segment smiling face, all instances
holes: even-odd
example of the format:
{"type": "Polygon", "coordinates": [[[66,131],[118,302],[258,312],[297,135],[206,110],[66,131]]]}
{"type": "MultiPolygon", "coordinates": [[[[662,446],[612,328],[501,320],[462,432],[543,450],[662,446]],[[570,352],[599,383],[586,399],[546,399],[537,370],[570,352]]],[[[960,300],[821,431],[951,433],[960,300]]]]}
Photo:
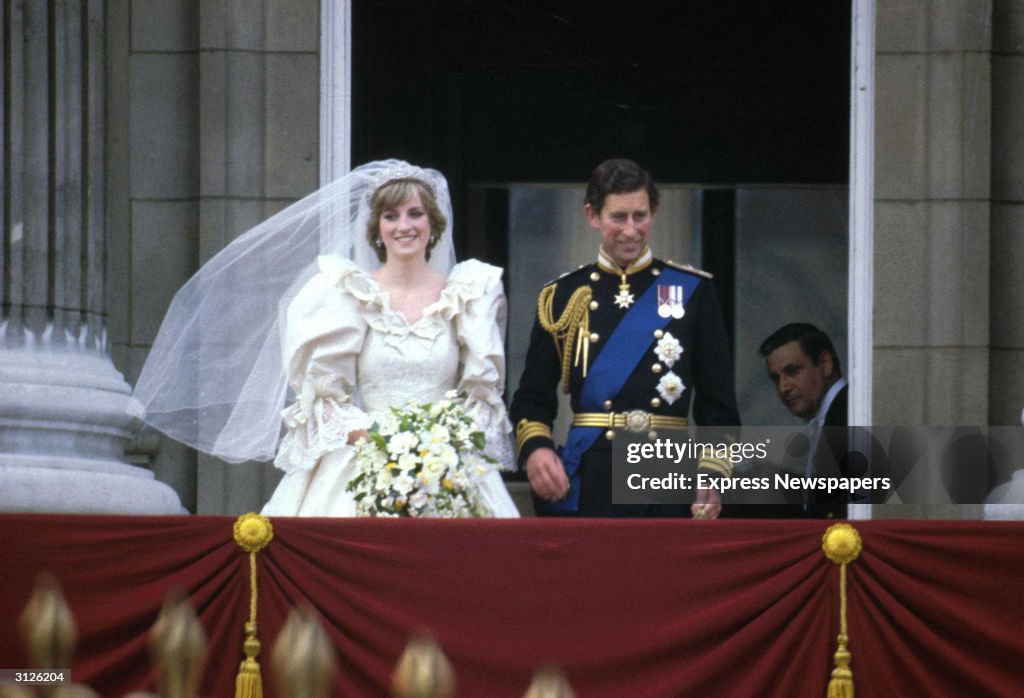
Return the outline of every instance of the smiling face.
{"type": "Polygon", "coordinates": [[[792,341],[780,346],[766,356],[766,363],[769,376],[775,386],[779,398],[790,412],[796,416],[805,419],[810,419],[815,416],[828,390],[837,380],[831,353],[823,350],[816,365],[803,350],[799,341],[792,341]]]}
{"type": "Polygon", "coordinates": [[[382,186],[372,196],[370,221],[366,233],[367,240],[376,252],[381,262],[386,262],[397,235],[401,244],[395,247],[395,254],[404,255],[413,237],[418,241],[420,236],[411,234],[421,230],[419,223],[425,219],[428,233],[422,237],[425,241],[424,258],[429,260],[431,251],[446,231],[447,219],[439,207],[432,190],[421,181],[410,179],[391,180],[382,186]],[[384,230],[390,231],[385,239],[384,230]]]}
{"type": "Polygon", "coordinates": [[[624,268],[637,259],[647,246],[654,214],[651,208],[647,191],[642,189],[634,192],[607,195],[600,211],[595,210],[589,203],[585,206],[585,212],[592,227],[600,233],[602,249],[607,256],[624,268]]]}
{"type": "Polygon", "coordinates": [[[410,196],[403,203],[382,210],[379,219],[380,236],[387,254],[387,259],[402,259],[421,258],[425,259],[431,232],[430,221],[425,207],[418,191],[413,190],[410,196]]]}

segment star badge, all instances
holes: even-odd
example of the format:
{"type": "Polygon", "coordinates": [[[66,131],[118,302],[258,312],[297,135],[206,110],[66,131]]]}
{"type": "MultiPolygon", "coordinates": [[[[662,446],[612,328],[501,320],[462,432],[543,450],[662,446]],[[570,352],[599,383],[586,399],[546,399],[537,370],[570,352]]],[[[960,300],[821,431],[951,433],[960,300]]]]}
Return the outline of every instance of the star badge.
{"type": "Polygon", "coordinates": [[[624,288],[623,287],[615,297],[614,300],[618,308],[625,309],[631,306],[635,300],[634,295],[624,288]]]}

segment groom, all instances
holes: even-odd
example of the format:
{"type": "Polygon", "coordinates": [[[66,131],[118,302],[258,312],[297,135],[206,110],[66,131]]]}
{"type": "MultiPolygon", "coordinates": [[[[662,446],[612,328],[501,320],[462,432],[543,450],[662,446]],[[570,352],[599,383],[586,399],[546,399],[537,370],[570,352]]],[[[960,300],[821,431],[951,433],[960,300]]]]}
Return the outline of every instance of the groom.
{"type": "MultiPolygon", "coordinates": [[[[650,174],[630,159],[610,159],[596,167],[586,190],[584,214],[601,239],[596,261],[561,277],[542,288],[522,376],[510,408],[520,466],[526,470],[539,514],[607,517],[685,514],[681,507],[612,504],[612,434],[607,425],[625,426],[627,418],[647,430],[684,428],[692,400],[694,417],[700,425],[739,425],[728,339],[710,273],[654,258],[648,243],[658,207],[658,190],[650,174]],[[551,430],[556,413],[558,389],[569,392],[574,415],[566,446],[557,453],[551,430]],[[600,374],[599,385],[587,377],[600,374]]],[[[697,518],[716,518],[721,510],[720,494],[714,489],[699,490],[690,512],[697,518]]],[[[729,475],[729,464],[709,457],[699,465],[712,475],[729,475]]]]}

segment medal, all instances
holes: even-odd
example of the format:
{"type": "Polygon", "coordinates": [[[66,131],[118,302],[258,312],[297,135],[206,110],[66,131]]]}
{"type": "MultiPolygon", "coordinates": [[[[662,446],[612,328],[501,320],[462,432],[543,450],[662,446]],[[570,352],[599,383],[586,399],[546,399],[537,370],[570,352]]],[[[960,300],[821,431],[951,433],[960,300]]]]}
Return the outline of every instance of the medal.
{"type": "Polygon", "coordinates": [[[659,285],[657,290],[658,292],[658,315],[663,318],[671,317],[675,319],[679,319],[683,317],[685,313],[684,307],[683,286],[677,286],[659,285]]]}
{"type": "Polygon", "coordinates": [[[626,276],[622,275],[622,282],[619,287],[619,293],[615,296],[614,301],[617,307],[623,309],[629,308],[635,300],[634,295],[630,292],[630,288],[626,276]]]}

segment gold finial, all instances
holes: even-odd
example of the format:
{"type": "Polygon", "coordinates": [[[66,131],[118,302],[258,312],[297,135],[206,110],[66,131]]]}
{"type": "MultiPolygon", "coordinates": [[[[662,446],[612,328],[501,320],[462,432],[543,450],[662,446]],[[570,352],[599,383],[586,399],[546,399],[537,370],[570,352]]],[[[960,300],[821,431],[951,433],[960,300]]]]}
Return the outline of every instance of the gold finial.
{"type": "Polygon", "coordinates": [[[450,698],[455,693],[455,681],[452,667],[440,647],[430,634],[421,632],[412,637],[399,661],[392,679],[392,688],[396,698],[450,698]]]}
{"type": "Polygon", "coordinates": [[[279,692],[287,698],[318,698],[329,695],[333,673],[336,665],[333,647],[322,626],[309,608],[302,605],[291,612],[271,652],[271,662],[275,679],[279,692]]]}
{"type": "Polygon", "coordinates": [[[22,686],[14,684],[4,683],[0,683],[0,698],[35,698],[33,692],[26,686],[22,686]]]}
{"type": "Polygon", "coordinates": [[[532,682],[523,698],[575,698],[575,694],[567,679],[561,671],[553,667],[549,667],[540,670],[536,673],[532,682]]]}
{"type": "Polygon", "coordinates": [[[255,513],[248,513],[239,517],[234,524],[234,539],[241,548],[249,553],[258,552],[271,542],[273,535],[273,528],[269,518],[255,513]]]}
{"type": "MultiPolygon", "coordinates": [[[[57,686],[51,694],[52,698],[100,698],[99,694],[84,684],[76,683],[57,686]]],[[[151,694],[147,694],[156,698],[160,698],[151,694]]]]}
{"type": "Polygon", "coordinates": [[[150,648],[157,671],[158,692],[162,698],[195,698],[198,694],[204,666],[207,642],[205,633],[192,607],[186,598],[180,594],[172,592],[167,598],[151,632],[150,648]]]}
{"type": "Polygon", "coordinates": [[[827,558],[835,564],[844,564],[852,562],[857,558],[862,549],[862,541],[858,531],[851,525],[844,523],[831,525],[826,531],[822,539],[822,548],[827,558]]]}
{"type": "Polygon", "coordinates": [[[76,625],[56,578],[49,574],[43,574],[38,577],[34,591],[19,620],[19,626],[27,647],[33,669],[44,671],[69,670],[77,637],[76,625]]]}

